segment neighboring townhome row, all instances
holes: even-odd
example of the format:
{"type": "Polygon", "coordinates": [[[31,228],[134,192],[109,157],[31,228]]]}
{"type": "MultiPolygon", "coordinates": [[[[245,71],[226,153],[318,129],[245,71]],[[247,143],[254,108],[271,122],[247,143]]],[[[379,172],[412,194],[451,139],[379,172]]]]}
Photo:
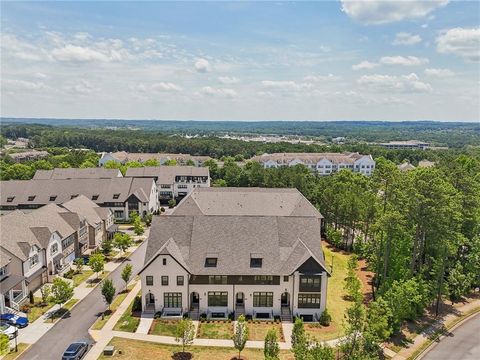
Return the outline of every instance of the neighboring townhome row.
{"type": "Polygon", "coordinates": [[[304,165],[321,175],[327,175],[345,169],[360,173],[367,176],[372,174],[375,167],[375,162],[371,155],[362,155],[358,153],[279,153],[267,154],[253,157],[251,160],[259,162],[266,168],[275,168],[283,166],[294,166],[300,164],[304,165]]]}
{"type": "Polygon", "coordinates": [[[35,209],[50,204],[62,204],[80,195],[84,195],[98,205],[112,210],[115,218],[121,220],[127,220],[130,213],[134,211],[143,216],[157,211],[159,206],[157,188],[153,178],[131,178],[116,177],[112,178],[78,178],[74,179],[14,180],[0,182],[0,209],[3,213],[17,209],[35,209]]]}
{"type": "Polygon", "coordinates": [[[99,162],[99,166],[104,166],[107,161],[114,161],[123,164],[129,161],[137,161],[142,163],[148,160],[157,160],[161,166],[168,161],[175,161],[179,165],[190,165],[199,167],[203,166],[204,162],[212,158],[208,156],[201,156],[186,154],[155,153],[130,153],[123,151],[119,152],[109,153],[102,153],[99,162]]]}
{"type": "Polygon", "coordinates": [[[283,320],[292,320],[292,316],[299,316],[308,321],[317,320],[325,308],[328,276],[321,245],[322,216],[310,202],[296,189],[236,188],[195,188],[178,206],[172,215],[155,218],[150,229],[144,265],[140,272],[142,287],[142,305],[145,312],[160,312],[162,316],[181,316],[187,312],[196,320],[202,313],[211,318],[225,318],[233,313],[237,317],[242,314],[249,315],[255,318],[272,318],[279,315],[283,320]]]}
{"type": "Polygon", "coordinates": [[[210,187],[210,182],[209,167],[179,166],[160,166],[157,167],[128,168],[125,177],[134,177],[138,178],[147,177],[153,177],[156,182],[160,201],[167,201],[170,199],[175,199],[180,200],[197,187],[210,187]]]}
{"type": "Polygon", "coordinates": [[[122,173],[117,169],[93,168],[57,168],[50,170],[37,170],[34,175],[33,179],[37,180],[54,179],[90,179],[109,178],[122,177],[122,173]]]}

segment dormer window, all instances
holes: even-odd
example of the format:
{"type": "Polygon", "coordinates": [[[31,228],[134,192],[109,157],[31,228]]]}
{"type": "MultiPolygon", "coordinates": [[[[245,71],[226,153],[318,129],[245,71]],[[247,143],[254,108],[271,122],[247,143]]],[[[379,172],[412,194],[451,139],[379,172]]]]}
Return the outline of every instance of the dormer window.
{"type": "Polygon", "coordinates": [[[250,263],[250,267],[253,268],[260,268],[262,267],[263,257],[261,254],[251,254],[250,263]]]}
{"type": "Polygon", "coordinates": [[[33,200],[37,197],[34,195],[30,196],[28,196],[28,201],[35,201],[33,200]]]}
{"type": "Polygon", "coordinates": [[[205,267],[217,267],[217,260],[219,260],[215,257],[207,257],[205,260],[205,267]]]}
{"type": "Polygon", "coordinates": [[[72,196],[71,194],[71,199],[73,199],[79,196],[77,195],[79,194],[73,194],[72,196]]]}
{"type": "Polygon", "coordinates": [[[92,198],[91,198],[93,201],[98,200],[99,196],[97,193],[96,195],[92,195],[92,198]]]}
{"type": "Polygon", "coordinates": [[[55,201],[57,197],[56,195],[52,195],[49,197],[49,201],[55,201]]]}
{"type": "Polygon", "coordinates": [[[114,194],[113,195],[113,199],[119,199],[120,194],[118,193],[114,194]]]}
{"type": "Polygon", "coordinates": [[[7,198],[7,202],[13,202],[13,201],[15,197],[13,196],[14,197],[9,197],[7,198]]]}

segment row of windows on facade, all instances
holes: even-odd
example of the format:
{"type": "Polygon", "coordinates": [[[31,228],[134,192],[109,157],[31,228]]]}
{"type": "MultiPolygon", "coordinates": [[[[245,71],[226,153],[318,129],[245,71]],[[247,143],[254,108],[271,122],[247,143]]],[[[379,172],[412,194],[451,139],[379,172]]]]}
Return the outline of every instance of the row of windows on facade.
{"type": "MultiPolygon", "coordinates": [[[[28,196],[27,201],[34,201],[36,197],[36,195],[30,195],[32,196],[28,196]]],[[[57,199],[57,195],[53,195],[49,196],[49,201],[54,201],[57,199]]],[[[99,196],[99,194],[95,194],[97,195],[92,195],[91,200],[96,201],[94,200],[98,200],[99,196]]],[[[13,197],[7,197],[7,202],[13,202],[13,201],[15,198],[15,196],[11,196],[13,197]]],[[[121,196],[120,195],[118,192],[117,194],[113,194],[113,199],[117,199],[121,196]]],[[[79,196],[79,194],[74,194],[70,196],[70,199],[73,199],[79,196]]]]}
{"type": "MultiPolygon", "coordinates": [[[[298,308],[320,308],[321,296],[320,294],[298,294],[298,308]]],[[[207,303],[209,307],[228,307],[228,292],[208,292],[207,303]]],[[[253,292],[252,296],[253,298],[253,307],[273,307],[273,292],[253,292]]],[[[176,292],[166,292],[164,295],[164,308],[182,308],[182,293],[176,292]]]]}
{"type": "MultiPolygon", "coordinates": [[[[263,259],[258,257],[256,258],[252,257],[250,260],[250,267],[253,268],[261,268],[262,266],[263,259]]],[[[205,260],[205,267],[217,267],[218,259],[218,258],[211,257],[207,257],[205,260]]]]}

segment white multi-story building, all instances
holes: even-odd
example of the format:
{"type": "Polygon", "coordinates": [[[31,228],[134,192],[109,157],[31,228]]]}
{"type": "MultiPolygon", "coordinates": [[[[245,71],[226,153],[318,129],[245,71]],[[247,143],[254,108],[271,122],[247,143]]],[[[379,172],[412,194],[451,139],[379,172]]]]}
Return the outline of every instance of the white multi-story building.
{"type": "Polygon", "coordinates": [[[243,314],[258,318],[272,318],[279,315],[283,320],[292,320],[292,316],[302,317],[307,321],[317,320],[326,306],[327,283],[329,274],[325,265],[320,236],[322,216],[296,189],[234,188],[196,188],[179,204],[172,215],[155,218],[150,230],[144,266],[140,272],[142,287],[142,305],[145,312],[160,312],[162,316],[180,316],[188,312],[193,319],[203,314],[210,318],[224,318],[232,314],[236,316],[243,314]]]}
{"type": "Polygon", "coordinates": [[[419,149],[424,150],[428,148],[429,147],[429,143],[424,142],[416,140],[410,140],[406,141],[392,141],[385,143],[380,143],[377,145],[384,147],[388,149],[419,149]]]}
{"type": "Polygon", "coordinates": [[[104,166],[106,162],[111,161],[121,164],[131,161],[137,161],[143,163],[148,160],[157,160],[161,166],[168,161],[175,161],[179,165],[190,165],[199,167],[203,166],[204,162],[211,159],[211,157],[207,156],[185,154],[163,153],[129,153],[125,151],[120,151],[111,153],[107,152],[102,153],[99,162],[99,166],[104,166]]]}
{"type": "Polygon", "coordinates": [[[375,162],[371,155],[363,155],[356,153],[279,153],[267,154],[253,157],[251,160],[259,162],[266,168],[275,168],[285,166],[293,166],[301,164],[321,175],[328,175],[344,169],[370,176],[375,168],[375,162]]]}

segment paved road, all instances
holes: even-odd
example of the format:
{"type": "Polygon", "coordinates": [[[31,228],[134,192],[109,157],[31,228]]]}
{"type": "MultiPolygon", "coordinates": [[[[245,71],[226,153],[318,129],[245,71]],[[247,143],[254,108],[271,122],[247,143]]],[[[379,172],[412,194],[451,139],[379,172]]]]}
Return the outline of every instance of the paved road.
{"type": "Polygon", "coordinates": [[[480,359],[480,314],[478,314],[453,331],[448,337],[444,338],[430,351],[421,359],[426,360],[475,360],[480,359]]]}
{"type": "MultiPolygon", "coordinates": [[[[88,331],[101,312],[105,310],[106,306],[102,296],[100,286],[98,286],[76,306],[72,310],[70,316],[61,320],[25,352],[20,358],[23,360],[48,360],[61,359],[63,353],[70,343],[79,340],[86,340],[91,341],[88,331]]],[[[146,247],[146,240],[130,257],[130,262],[133,266],[133,274],[137,274],[143,264],[146,247]]],[[[122,290],[125,285],[120,275],[124,265],[123,263],[114,271],[109,276],[113,281],[117,289],[122,290]]]]}

